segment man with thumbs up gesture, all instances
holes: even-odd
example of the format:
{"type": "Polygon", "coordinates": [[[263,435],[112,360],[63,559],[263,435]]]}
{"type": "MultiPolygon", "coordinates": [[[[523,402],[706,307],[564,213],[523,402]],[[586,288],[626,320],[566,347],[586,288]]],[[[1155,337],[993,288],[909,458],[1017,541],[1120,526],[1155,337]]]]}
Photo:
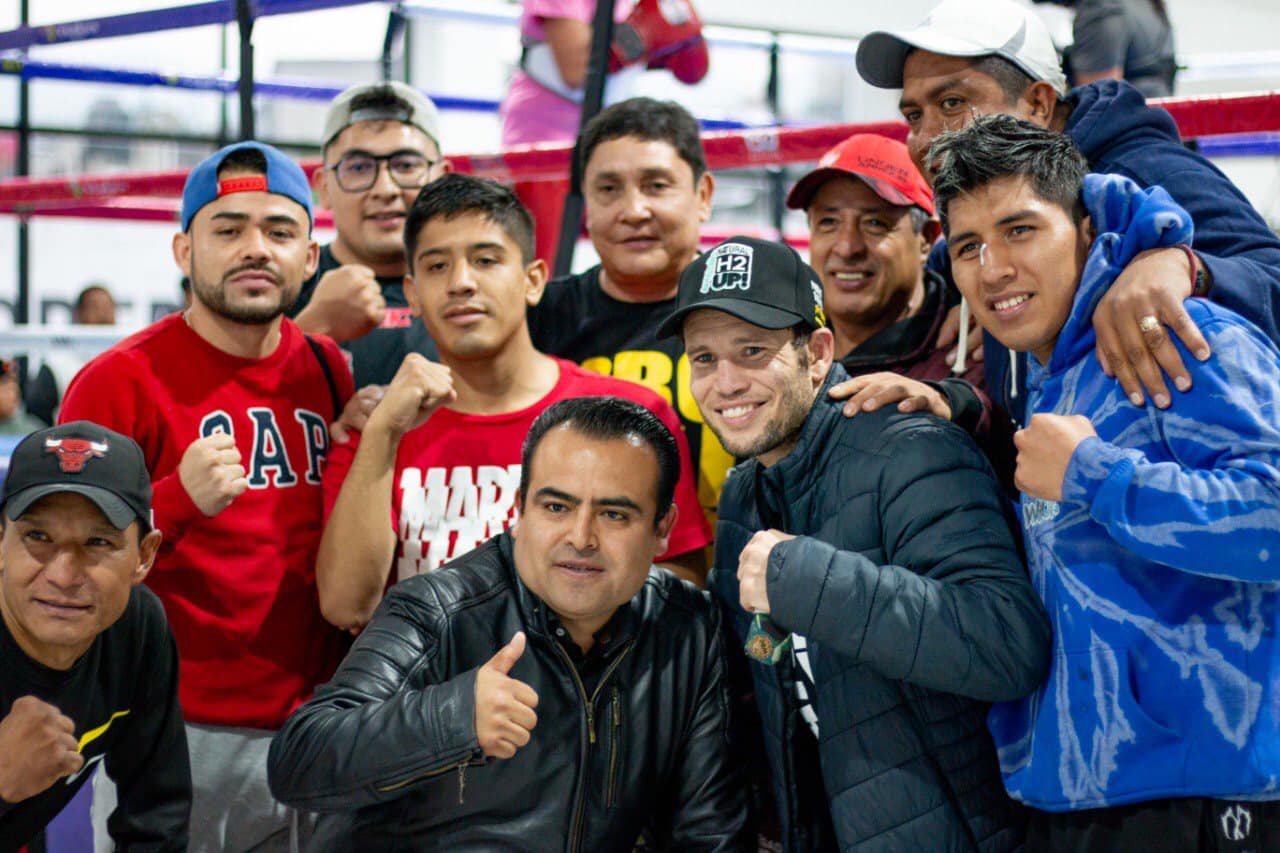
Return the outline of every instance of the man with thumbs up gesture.
{"type": "Polygon", "coordinates": [[[269,775],[274,796],[296,807],[324,812],[312,849],[405,849],[631,850],[639,839],[658,850],[755,851],[742,762],[731,759],[723,641],[719,616],[706,594],[652,563],[664,551],[678,512],[672,498],[681,465],[676,438],[648,408],[616,397],[570,398],[553,405],[535,420],[524,443],[516,525],[433,573],[413,577],[392,587],[331,682],[292,715],[271,743],[269,775]]]}

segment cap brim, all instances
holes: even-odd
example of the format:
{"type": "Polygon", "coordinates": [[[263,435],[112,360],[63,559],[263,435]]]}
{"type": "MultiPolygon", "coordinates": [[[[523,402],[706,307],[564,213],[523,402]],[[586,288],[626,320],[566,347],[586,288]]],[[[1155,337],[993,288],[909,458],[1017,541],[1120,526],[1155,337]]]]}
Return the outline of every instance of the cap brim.
{"type": "Polygon", "coordinates": [[[885,181],[858,172],[835,167],[827,167],[815,170],[799,180],[788,195],[786,202],[787,207],[791,209],[806,209],[821,185],[834,177],[844,177],[855,178],[867,184],[881,199],[894,205],[906,207],[920,206],[918,202],[910,198],[885,181]]]}
{"type": "Polygon", "coordinates": [[[119,496],[105,489],[95,486],[76,483],[46,483],[26,488],[9,497],[3,506],[6,517],[15,520],[20,517],[37,501],[49,495],[68,492],[82,495],[94,503],[103,513],[111,525],[117,529],[124,530],[134,521],[142,521],[131,507],[119,496]]]}
{"type": "Polygon", "coordinates": [[[666,338],[680,334],[684,320],[689,313],[702,309],[722,311],[757,326],[768,329],[784,329],[803,323],[814,325],[811,317],[807,319],[791,311],[748,300],[729,297],[708,299],[682,308],[665,319],[657,331],[657,338],[666,338]]]}
{"type": "Polygon", "coordinates": [[[870,33],[860,41],[855,56],[856,70],[866,82],[877,88],[901,89],[903,85],[903,70],[907,57],[913,49],[921,49],[944,56],[969,57],[992,54],[998,51],[988,46],[980,45],[931,28],[922,28],[899,33],[883,31],[870,33]]]}

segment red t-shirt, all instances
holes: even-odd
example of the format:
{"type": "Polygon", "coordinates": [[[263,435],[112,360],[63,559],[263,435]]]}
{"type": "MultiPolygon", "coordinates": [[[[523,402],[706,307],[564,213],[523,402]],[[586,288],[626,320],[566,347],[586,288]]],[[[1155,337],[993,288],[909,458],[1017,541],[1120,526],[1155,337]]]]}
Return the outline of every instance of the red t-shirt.
{"type": "MultiPolygon", "coordinates": [[[[272,354],[262,359],[237,358],[212,347],[175,313],[123,341],[87,364],[68,387],[59,415],[60,422],[88,419],[130,436],[141,445],[153,480],[155,524],[165,534],[159,555],[146,583],[162,600],[180,652],[180,700],[188,722],[277,729],[292,710],[333,674],[346,649],[346,635],[324,621],[319,609],[314,569],[323,519],[322,470],[329,443],[327,425],[336,418],[332,392],[315,353],[292,321],[282,322],[280,343],[272,354]],[[181,484],[177,468],[190,443],[218,431],[234,434],[251,487],[214,518],[203,516],[181,484]]],[[[342,404],[353,393],[352,379],[339,349],[328,339],[318,337],[342,404]]]]}
{"type": "MultiPolygon", "coordinates": [[[[560,375],[554,387],[539,401],[519,411],[493,415],[463,414],[447,408],[434,412],[426,423],[404,435],[398,447],[393,481],[392,524],[397,533],[396,570],[389,579],[393,582],[436,569],[446,561],[462,555],[505,529],[514,517],[521,472],[522,444],[535,418],[556,401],[577,397],[614,395],[632,400],[653,411],[674,434],[680,448],[682,467],[674,498],[679,514],[664,558],[706,547],[712,537],[698,503],[687,445],[676,414],[659,395],[640,385],[589,371],[557,358],[560,375]]],[[[358,445],[358,437],[333,447],[325,466],[324,483],[326,517],[331,512],[358,445]]]]}

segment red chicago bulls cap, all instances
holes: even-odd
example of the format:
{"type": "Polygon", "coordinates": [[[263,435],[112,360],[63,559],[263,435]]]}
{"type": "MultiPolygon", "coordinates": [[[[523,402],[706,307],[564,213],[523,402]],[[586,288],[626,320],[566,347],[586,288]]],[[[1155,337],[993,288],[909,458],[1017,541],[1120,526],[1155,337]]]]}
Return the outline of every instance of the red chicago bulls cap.
{"type": "Polygon", "coordinates": [[[150,530],[151,481],[141,449],[131,438],[87,421],[77,421],[31,433],[18,444],[11,456],[0,499],[6,518],[17,519],[39,499],[55,493],[70,492],[80,494],[94,502],[115,528],[124,530],[136,519],[144,532],[150,530]]]}

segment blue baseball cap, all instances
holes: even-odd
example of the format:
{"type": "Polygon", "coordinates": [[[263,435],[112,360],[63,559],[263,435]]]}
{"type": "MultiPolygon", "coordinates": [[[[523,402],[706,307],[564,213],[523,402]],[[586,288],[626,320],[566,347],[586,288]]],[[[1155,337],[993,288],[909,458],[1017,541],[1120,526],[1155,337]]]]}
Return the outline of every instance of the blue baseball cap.
{"type": "Polygon", "coordinates": [[[272,146],[253,141],[245,141],[226,146],[199,163],[190,173],[184,186],[181,213],[181,229],[187,231],[194,216],[200,209],[222,196],[237,192],[258,191],[274,193],[295,201],[306,210],[309,225],[314,224],[311,189],[303,170],[295,161],[272,146]],[[248,149],[258,151],[265,157],[267,167],[265,175],[242,175],[222,181],[218,180],[217,173],[226,158],[233,152],[248,149]]]}

